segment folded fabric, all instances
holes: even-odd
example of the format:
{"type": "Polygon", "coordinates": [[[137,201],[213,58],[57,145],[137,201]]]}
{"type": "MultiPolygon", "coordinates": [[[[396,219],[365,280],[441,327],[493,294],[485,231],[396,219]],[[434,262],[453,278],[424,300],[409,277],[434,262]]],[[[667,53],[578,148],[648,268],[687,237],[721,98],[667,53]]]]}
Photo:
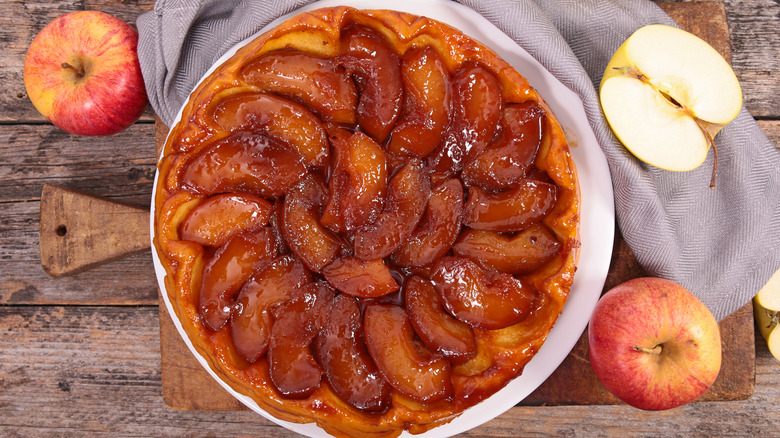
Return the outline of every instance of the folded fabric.
{"type": "MultiPolygon", "coordinates": [[[[713,155],[698,169],[682,173],[660,170],[636,160],[615,138],[601,113],[596,88],[612,54],[629,35],[643,25],[656,23],[674,25],[673,21],[652,2],[645,0],[499,0],[463,0],[459,2],[477,11],[520,45],[582,99],[588,120],[607,159],[612,176],[617,220],[624,238],[648,274],[676,281],[695,293],[720,320],[749,301],[780,266],[780,156],[745,108],[715,139],[718,149],[718,175],[715,190],[708,187],[713,155]]],[[[307,0],[267,0],[237,1],[215,0],[159,0],[153,10],[138,17],[139,56],[151,104],[163,122],[170,126],[189,94],[210,66],[226,51],[277,18],[311,2],[307,0]]]]}

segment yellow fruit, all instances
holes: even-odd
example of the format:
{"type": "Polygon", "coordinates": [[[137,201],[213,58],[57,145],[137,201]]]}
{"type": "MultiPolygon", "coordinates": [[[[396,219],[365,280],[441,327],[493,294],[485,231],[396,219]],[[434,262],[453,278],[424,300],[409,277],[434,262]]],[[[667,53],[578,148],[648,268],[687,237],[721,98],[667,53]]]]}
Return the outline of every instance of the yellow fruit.
{"type": "Polygon", "coordinates": [[[776,359],[780,360],[780,329],[777,328],[778,324],[778,319],[780,316],[780,312],[769,310],[759,304],[757,299],[753,299],[754,315],[759,331],[766,340],[770,352],[776,359]]]}
{"type": "Polygon", "coordinates": [[[761,307],[775,311],[780,311],[780,269],[774,273],[767,283],[758,293],[755,298],[755,300],[761,307]]]}

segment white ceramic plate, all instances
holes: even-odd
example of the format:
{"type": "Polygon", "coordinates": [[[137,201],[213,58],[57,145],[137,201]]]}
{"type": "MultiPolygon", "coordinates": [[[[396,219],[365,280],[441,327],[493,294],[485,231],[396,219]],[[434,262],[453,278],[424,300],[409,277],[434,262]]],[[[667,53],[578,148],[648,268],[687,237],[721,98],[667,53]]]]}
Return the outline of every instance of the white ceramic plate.
{"type": "MultiPolygon", "coordinates": [[[[449,0],[321,0],[279,18],[254,35],[224,54],[204,76],[209,74],[244,45],[258,35],[300,12],[326,7],[345,5],[363,9],[392,9],[429,17],[451,25],[491,48],[527,78],[532,86],[537,89],[553,111],[570,139],[572,154],[578,170],[581,193],[581,254],[571,293],[561,315],[550,333],[546,342],[525,368],[522,374],[489,398],[465,411],[453,421],[415,437],[426,438],[451,436],[474,428],[500,415],[521,401],[547,379],[569,353],[583,332],[603,288],[611,257],[614,232],[614,210],[612,184],[609,169],[585,115],[582,103],[576,94],[563,85],[522,48],[483,17],[471,9],[449,0]]],[[[254,401],[232,389],[212,371],[205,360],[193,347],[174,312],[167,293],[163,293],[164,300],[175,325],[189,348],[201,364],[226,390],[251,409],[264,417],[293,431],[312,437],[330,436],[315,424],[298,424],[281,421],[260,409],[254,401]]],[[[152,251],[159,287],[164,290],[164,272],[156,251],[152,251]]],[[[153,223],[154,206],[152,202],[152,237],[154,233],[153,223]]],[[[157,176],[152,191],[156,192],[157,176]]],[[[413,436],[405,432],[402,436],[413,436]]]]}

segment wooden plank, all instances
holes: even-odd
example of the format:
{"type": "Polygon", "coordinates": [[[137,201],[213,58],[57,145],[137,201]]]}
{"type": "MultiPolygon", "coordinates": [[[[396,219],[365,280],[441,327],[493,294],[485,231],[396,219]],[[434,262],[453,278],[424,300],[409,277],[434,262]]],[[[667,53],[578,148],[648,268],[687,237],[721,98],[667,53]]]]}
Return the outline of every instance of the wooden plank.
{"type": "Polygon", "coordinates": [[[772,120],[758,120],[757,123],[761,130],[766,134],[769,139],[775,146],[780,151],[780,121],[772,120]]]}
{"type": "Polygon", "coordinates": [[[0,421],[0,435],[32,437],[41,436],[180,436],[184,433],[203,434],[207,430],[222,436],[239,436],[251,431],[262,436],[275,435],[292,438],[293,433],[285,432],[260,416],[249,412],[226,416],[172,411],[166,408],[160,396],[160,363],[156,307],[90,307],[0,307],[0,352],[0,404],[3,408],[3,417],[0,421]]]}
{"type": "Polygon", "coordinates": [[[0,125],[0,186],[0,203],[38,201],[44,183],[63,185],[137,206],[149,208],[152,186],[156,168],[152,152],[154,148],[154,125],[138,123],[123,132],[109,137],[79,137],[68,134],[51,125],[0,125]]]}
{"type": "Polygon", "coordinates": [[[156,284],[150,253],[140,254],[70,277],[54,280],[42,270],[39,249],[39,227],[40,197],[44,183],[61,184],[143,209],[149,209],[155,166],[152,152],[154,148],[154,124],[136,124],[123,133],[108,137],[74,137],[50,125],[0,125],[0,206],[0,259],[3,264],[3,274],[0,278],[0,304],[157,304],[156,284]],[[117,291],[111,295],[105,291],[117,291]]]}
{"type": "Polygon", "coordinates": [[[732,64],[743,88],[744,104],[754,117],[780,119],[780,74],[780,57],[777,52],[780,45],[780,3],[772,0],[737,1],[729,0],[725,2],[731,36],[732,64]]]}
{"type": "MultiPolygon", "coordinates": [[[[72,307],[0,306],[0,401],[3,413],[0,423],[0,435],[32,437],[65,436],[145,436],[168,437],[195,436],[297,436],[250,412],[230,412],[183,411],[167,409],[161,396],[160,346],[158,342],[157,309],[153,307],[76,306],[72,307]]],[[[490,422],[462,435],[466,437],[546,436],[593,436],[614,437],[663,436],[769,436],[780,427],[780,413],[775,402],[780,398],[780,363],[771,356],[760,336],[756,339],[756,393],[746,401],[694,403],[664,412],[645,412],[622,405],[515,407],[490,422]]]]}
{"type": "Polygon", "coordinates": [[[0,202],[0,261],[2,265],[0,280],[0,305],[34,304],[38,305],[65,304],[142,305],[157,305],[157,285],[152,264],[151,252],[138,254],[74,275],[55,279],[46,274],[41,265],[38,238],[40,203],[34,199],[27,202],[0,202]]]}

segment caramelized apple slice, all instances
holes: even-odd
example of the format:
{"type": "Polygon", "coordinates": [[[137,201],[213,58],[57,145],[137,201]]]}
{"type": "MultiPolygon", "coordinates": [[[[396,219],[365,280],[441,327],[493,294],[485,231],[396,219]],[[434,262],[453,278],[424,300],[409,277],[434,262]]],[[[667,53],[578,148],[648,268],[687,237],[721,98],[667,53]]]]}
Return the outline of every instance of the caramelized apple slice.
{"type": "Polygon", "coordinates": [[[474,326],[489,329],[499,329],[518,323],[527,317],[535,303],[538,292],[531,286],[524,283],[508,274],[485,270],[468,258],[444,257],[437,262],[431,275],[431,279],[448,312],[458,319],[474,326]]]}
{"type": "Polygon", "coordinates": [[[442,139],[450,118],[451,92],[450,77],[445,65],[433,48],[427,45],[425,48],[410,49],[404,56],[402,62],[402,77],[405,95],[402,113],[392,132],[388,148],[392,153],[425,157],[438,146],[442,139]]]}
{"type": "Polygon", "coordinates": [[[361,130],[380,143],[384,142],[395,124],[400,113],[403,100],[403,87],[401,79],[400,62],[397,55],[380,36],[365,28],[354,26],[343,31],[341,35],[341,52],[337,62],[345,67],[348,73],[352,75],[359,91],[359,101],[357,109],[357,120],[361,130]]]}
{"type": "Polygon", "coordinates": [[[352,81],[347,73],[330,59],[319,58],[302,52],[289,50],[281,50],[265,54],[245,66],[241,73],[244,80],[249,84],[259,88],[260,90],[292,98],[301,102],[320,116],[323,120],[337,123],[354,124],[356,120],[357,92],[352,81]]]}
{"type": "Polygon", "coordinates": [[[289,255],[275,260],[263,269],[257,272],[244,284],[237,297],[235,309],[230,320],[231,336],[237,352],[246,360],[253,363],[266,353],[272,323],[271,308],[289,299],[295,291],[311,281],[311,277],[300,261],[289,255]]]}
{"type": "Polygon", "coordinates": [[[463,199],[463,187],[458,179],[450,179],[433,190],[428,201],[426,212],[417,227],[403,245],[391,255],[391,259],[396,265],[411,267],[423,266],[441,257],[447,253],[458,237],[461,226],[463,199]]]}
{"type": "Polygon", "coordinates": [[[364,311],[364,327],[367,347],[378,368],[395,389],[417,400],[424,402],[433,402],[450,397],[453,393],[450,376],[450,363],[445,359],[434,355],[414,337],[414,331],[407,315],[402,307],[391,305],[371,304],[364,311]]]}
{"type": "Polygon", "coordinates": [[[454,318],[443,309],[441,300],[434,287],[429,281],[416,276],[410,278],[405,285],[405,294],[406,308],[412,325],[416,333],[427,347],[442,354],[454,363],[463,363],[476,354],[476,343],[472,328],[467,324],[454,318]]]}
{"type": "Polygon", "coordinates": [[[247,194],[228,193],[210,197],[201,203],[186,216],[180,227],[180,236],[182,240],[186,240],[209,246],[220,246],[233,236],[241,232],[255,229],[267,225],[270,219],[272,208],[271,204],[263,198],[247,194]]]}
{"type": "Polygon", "coordinates": [[[464,232],[459,240],[452,248],[456,255],[467,257],[479,263],[484,267],[511,274],[523,274],[536,270],[545,264],[561,251],[561,244],[543,224],[533,224],[513,236],[505,235],[489,231],[475,230],[468,230],[464,232]]]}
{"type": "Polygon", "coordinates": [[[307,166],[321,166],[326,164],[329,151],[326,131],[319,119],[304,106],[285,98],[265,93],[242,93],[222,99],[214,108],[210,116],[221,129],[227,131],[247,131],[270,136],[291,147],[302,155],[307,166]]]}
{"type": "Polygon", "coordinates": [[[287,246],[286,239],[283,234],[283,229],[282,221],[284,205],[284,200],[278,198],[273,202],[272,212],[269,225],[273,233],[277,248],[277,252],[281,255],[286,255],[291,253],[291,249],[287,246]]]}
{"type": "Polygon", "coordinates": [[[324,326],[317,339],[317,357],[329,384],[338,397],[358,409],[370,412],[383,412],[389,407],[391,388],[377,368],[367,350],[365,343],[360,310],[356,299],[346,294],[340,294],[334,299],[324,326]]]}
{"type": "Polygon", "coordinates": [[[478,64],[467,62],[457,70],[452,80],[453,88],[453,109],[452,120],[446,133],[445,139],[429,158],[428,163],[434,174],[445,176],[451,176],[462,169],[464,164],[472,160],[482,152],[492,140],[498,130],[503,104],[501,85],[493,73],[478,64]]]}
{"type": "Polygon", "coordinates": [[[362,132],[357,132],[344,139],[346,130],[338,129],[340,133],[331,136],[336,159],[329,182],[331,196],[321,218],[321,224],[336,232],[348,232],[375,220],[381,211],[383,206],[387,184],[387,172],[385,154],[382,148],[373,140],[362,132]]]}
{"type": "Polygon", "coordinates": [[[200,311],[205,325],[215,331],[219,330],[228,320],[233,310],[234,300],[237,293],[253,272],[261,268],[277,256],[271,230],[266,227],[257,232],[238,234],[217,250],[204,267],[200,291],[200,311]]]}
{"type": "Polygon", "coordinates": [[[557,199],[557,185],[530,179],[522,179],[517,186],[498,193],[489,193],[477,187],[470,187],[469,196],[464,208],[464,224],[472,228],[477,229],[501,232],[511,232],[520,230],[531,224],[539,221],[548,215],[553,208],[557,199]]]}
{"type": "Polygon", "coordinates": [[[430,181],[422,162],[418,159],[411,159],[392,177],[388,185],[387,196],[383,210],[374,223],[361,228],[356,231],[354,239],[354,250],[357,257],[364,260],[372,260],[385,258],[401,246],[412,232],[423,215],[430,193],[430,181]]]}
{"type": "Polygon", "coordinates": [[[480,155],[467,164],[462,174],[463,181],[467,185],[477,185],[486,190],[498,190],[511,186],[525,177],[528,171],[533,164],[542,139],[542,129],[545,112],[537,103],[533,102],[511,105],[504,110],[503,129],[494,143],[480,155]]]}
{"type": "Polygon", "coordinates": [[[322,274],[333,287],[340,291],[357,297],[368,298],[383,296],[398,290],[399,286],[391,274],[388,268],[381,259],[365,261],[355,257],[339,257],[323,268],[322,274]]]}
{"type": "Polygon", "coordinates": [[[284,202],[282,217],[282,231],[288,246],[303,262],[312,271],[318,272],[327,264],[334,259],[341,249],[341,244],[319,221],[319,212],[327,196],[327,188],[321,178],[315,174],[311,174],[288,193],[284,202]]]}
{"type": "Polygon", "coordinates": [[[319,387],[322,375],[322,370],[312,352],[311,346],[322,327],[335,293],[325,282],[310,283],[300,289],[284,304],[272,326],[268,352],[269,373],[272,383],[283,396],[289,398],[306,398],[319,387]]]}
{"type": "Polygon", "coordinates": [[[282,195],[301,180],[306,172],[306,167],[300,154],[268,137],[239,132],[218,141],[196,154],[187,164],[182,177],[181,185],[183,189],[195,194],[206,195],[228,192],[244,192],[258,195],[265,198],[273,198],[282,195]]]}

